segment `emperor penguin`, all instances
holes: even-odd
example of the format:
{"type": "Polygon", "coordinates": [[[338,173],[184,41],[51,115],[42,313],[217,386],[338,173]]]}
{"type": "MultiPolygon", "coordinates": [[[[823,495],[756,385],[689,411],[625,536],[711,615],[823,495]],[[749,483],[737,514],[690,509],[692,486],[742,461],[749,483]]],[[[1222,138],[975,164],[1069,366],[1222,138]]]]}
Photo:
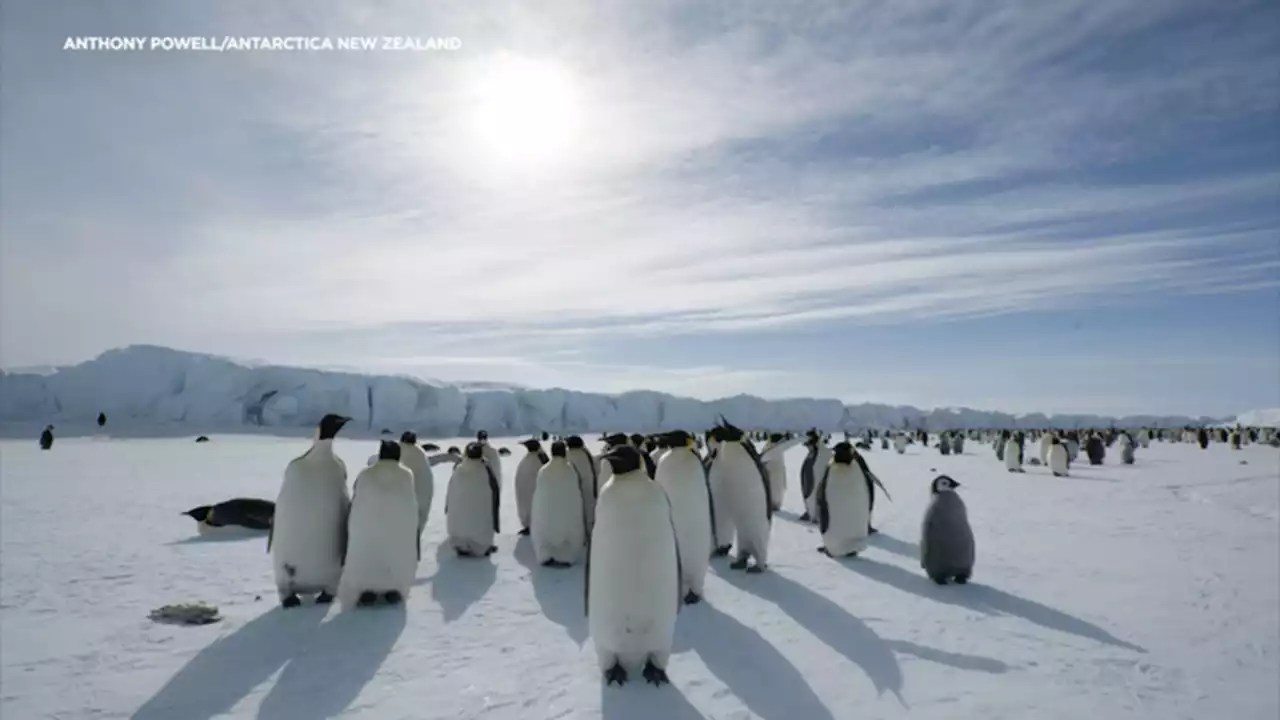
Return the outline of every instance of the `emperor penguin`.
{"type": "Polygon", "coordinates": [[[950,455],[951,451],[950,438],[947,432],[944,431],[939,433],[937,446],[941,455],[950,455]]]}
{"type": "Polygon", "coordinates": [[[637,433],[633,433],[629,439],[632,446],[636,447],[641,456],[647,473],[652,480],[656,475],[656,462],[652,456],[651,451],[645,437],[641,434],[637,433]]]}
{"type": "Polygon", "coordinates": [[[255,498],[235,498],[213,505],[200,506],[182,513],[197,521],[197,533],[202,536],[211,536],[243,532],[244,530],[267,531],[271,529],[275,511],[275,505],[272,501],[255,498]]]}
{"type": "Polygon", "coordinates": [[[718,535],[717,549],[721,548],[730,536],[721,529],[721,520],[727,516],[735,534],[737,554],[729,568],[755,573],[762,572],[767,566],[773,511],[771,489],[767,475],[754,448],[747,441],[742,430],[732,425],[722,416],[720,426],[715,429],[719,447],[709,473],[717,513],[716,526],[718,535]],[[719,513],[722,501],[727,508],[727,513],[719,513]]]}
{"type": "MultiPolygon", "coordinates": [[[[414,474],[402,461],[401,453],[406,445],[402,442],[382,441],[377,462],[361,471],[355,481],[348,526],[348,544],[338,595],[343,607],[371,606],[382,600],[391,605],[402,603],[412,585],[420,557],[419,516],[414,474]]],[[[407,446],[417,449],[416,440],[407,446]]]]}
{"type": "MultiPolygon", "coordinates": [[[[418,446],[416,434],[407,430],[401,436],[399,442],[399,462],[412,472],[418,519],[418,533],[420,537],[428,521],[434,493],[434,473],[430,462],[425,452],[418,446]]],[[[380,450],[378,461],[382,461],[382,454],[380,450]]]]}
{"type": "Polygon", "coordinates": [[[584,602],[590,631],[606,684],[625,684],[633,672],[639,671],[648,684],[661,685],[669,682],[666,671],[672,648],[676,619],[680,608],[681,570],[671,503],[662,485],[647,478],[638,449],[629,445],[615,446],[606,455],[613,474],[601,489],[597,507],[598,521],[590,536],[584,587],[584,602]]]}
{"type": "Polygon", "coordinates": [[[666,433],[662,441],[669,449],[657,466],[656,480],[666,492],[672,507],[672,520],[675,530],[681,565],[681,596],[686,604],[694,604],[700,601],[704,593],[705,577],[713,547],[713,517],[709,475],[694,448],[694,438],[682,429],[666,433]]]}
{"type": "Polygon", "coordinates": [[[788,440],[780,433],[772,433],[764,450],[761,454],[761,459],[764,465],[770,483],[773,508],[775,512],[781,509],[787,486],[787,470],[785,462],[785,452],[799,443],[799,439],[788,440]]]}
{"type": "Polygon", "coordinates": [[[1048,465],[1050,447],[1054,444],[1054,440],[1058,439],[1056,434],[1051,431],[1047,431],[1040,435],[1039,450],[1039,458],[1042,465],[1048,465]]]}
{"type": "Polygon", "coordinates": [[[1003,429],[997,436],[993,444],[995,454],[998,460],[1004,461],[1004,451],[1011,434],[1011,432],[1007,429],[1003,429]]]}
{"type": "Polygon", "coordinates": [[[1202,427],[1196,431],[1195,436],[1198,443],[1201,449],[1207,449],[1210,441],[1208,431],[1202,427]]]}
{"type": "Polygon", "coordinates": [[[816,433],[808,437],[805,443],[808,448],[808,452],[801,466],[800,479],[805,511],[800,517],[801,521],[818,522],[816,506],[816,492],[817,481],[831,460],[831,451],[816,433]]]}
{"type": "Polygon", "coordinates": [[[904,454],[908,443],[908,438],[906,433],[899,432],[895,435],[894,442],[894,447],[898,454],[904,454]]]}
{"type": "Polygon", "coordinates": [[[1242,434],[1239,428],[1236,428],[1231,431],[1229,438],[1230,445],[1233,450],[1240,450],[1242,447],[1242,434]]]}
{"type": "Polygon", "coordinates": [[[107,418],[104,412],[100,412],[97,418],[96,422],[98,427],[101,428],[105,426],[107,421],[107,418]]]}
{"type": "Polygon", "coordinates": [[[276,587],[283,607],[290,608],[301,605],[300,594],[317,594],[316,602],[322,604],[332,603],[338,589],[347,543],[347,524],[350,502],[346,485],[347,471],[344,463],[333,451],[334,437],[351,418],[327,413],[318,424],[316,439],[306,452],[288,464],[275,506],[272,528],[268,538],[268,551],[272,557],[276,587]]]}
{"type": "Polygon", "coordinates": [[[578,473],[567,457],[568,450],[564,442],[557,441],[551,444],[551,456],[537,469],[533,490],[530,532],[536,557],[541,565],[548,567],[570,567],[580,559],[587,540],[587,527],[582,489],[578,473]]]}
{"type": "Polygon", "coordinates": [[[538,473],[542,466],[548,461],[548,457],[542,449],[541,444],[538,439],[528,439],[521,443],[528,452],[521,460],[517,466],[515,478],[515,490],[518,516],[521,524],[519,535],[529,535],[531,526],[533,500],[538,473]]]}
{"type": "Polygon", "coordinates": [[[957,431],[954,435],[952,441],[952,449],[954,454],[959,455],[963,454],[964,446],[966,438],[963,431],[957,431]]]}
{"type": "Polygon", "coordinates": [[[39,443],[41,450],[50,450],[54,443],[54,425],[50,424],[45,427],[42,432],[39,439],[39,443]]]}
{"type": "Polygon", "coordinates": [[[1135,457],[1134,448],[1135,443],[1127,431],[1120,434],[1119,440],[1121,447],[1121,464],[1130,465],[1134,464],[1135,457]]]}
{"type": "Polygon", "coordinates": [[[849,442],[840,442],[833,447],[832,458],[815,490],[818,521],[823,543],[817,550],[834,558],[855,556],[866,549],[869,535],[871,498],[868,492],[870,481],[856,462],[854,448],[849,442]]]}
{"type": "Polygon", "coordinates": [[[600,484],[595,460],[585,446],[583,439],[578,435],[570,435],[566,440],[567,456],[577,472],[581,486],[581,491],[587,524],[587,530],[589,534],[594,525],[596,504],[600,484]]]}
{"type": "Polygon", "coordinates": [[[500,483],[503,477],[501,458],[502,457],[498,450],[489,443],[489,435],[487,430],[481,430],[477,432],[476,442],[480,444],[482,449],[483,458],[493,470],[500,483]]]}
{"type": "Polygon", "coordinates": [[[1059,477],[1064,477],[1068,475],[1069,463],[1069,459],[1066,449],[1061,442],[1056,436],[1052,436],[1050,440],[1049,450],[1047,453],[1047,464],[1053,475],[1059,477]]]}
{"type": "Polygon", "coordinates": [[[484,449],[480,442],[472,442],[466,446],[463,459],[455,466],[448,486],[445,509],[448,538],[459,557],[487,556],[497,550],[494,539],[500,528],[500,484],[495,470],[484,458],[484,449]]]}
{"type": "Polygon", "coordinates": [[[1025,471],[1022,466],[1023,455],[1022,440],[1021,432],[1016,435],[1009,434],[1004,442],[1004,448],[1002,452],[1005,466],[1008,472],[1015,473],[1024,473],[1025,471]]]}
{"type": "Polygon", "coordinates": [[[966,584],[972,573],[975,560],[975,541],[967,516],[966,506],[955,490],[961,485],[946,475],[935,477],[931,489],[932,498],[923,519],[920,543],[921,565],[928,576],[937,584],[944,584],[951,578],[958,584],[966,584]]]}
{"type": "Polygon", "coordinates": [[[1102,438],[1095,432],[1091,432],[1085,444],[1085,452],[1088,457],[1090,465],[1102,465],[1105,457],[1105,447],[1102,438]]]}

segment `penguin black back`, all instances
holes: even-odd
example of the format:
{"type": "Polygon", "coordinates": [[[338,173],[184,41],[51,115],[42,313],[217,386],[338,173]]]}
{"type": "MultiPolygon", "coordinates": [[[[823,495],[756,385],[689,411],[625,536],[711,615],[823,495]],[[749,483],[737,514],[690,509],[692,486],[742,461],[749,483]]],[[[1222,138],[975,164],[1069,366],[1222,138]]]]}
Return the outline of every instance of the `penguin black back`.
{"type": "Polygon", "coordinates": [[[472,442],[467,445],[465,449],[465,456],[466,458],[478,460],[483,458],[483,446],[478,442],[472,442]]]}
{"type": "Polygon", "coordinates": [[[541,450],[541,444],[539,440],[531,438],[522,442],[522,446],[526,448],[530,453],[535,453],[541,450]]]}
{"type": "Polygon", "coordinates": [[[563,458],[567,457],[567,448],[565,443],[561,441],[552,442],[551,449],[551,456],[556,457],[563,458]]]}
{"type": "Polygon", "coordinates": [[[769,435],[769,442],[774,443],[778,443],[783,442],[784,438],[783,434],[779,433],[773,433],[769,435]]]}
{"type": "Polygon", "coordinates": [[[346,423],[350,421],[350,418],[332,413],[328,413],[322,418],[318,425],[319,439],[324,440],[333,439],[346,423]]]}
{"type": "Polygon", "coordinates": [[[691,447],[693,443],[693,436],[684,430],[674,430],[663,435],[662,440],[671,448],[691,447]]]}
{"type": "Polygon", "coordinates": [[[410,431],[406,431],[401,434],[400,441],[401,443],[412,444],[416,445],[418,439],[416,433],[410,431]]]}
{"type": "Polygon", "coordinates": [[[621,445],[613,448],[603,457],[609,461],[614,474],[620,475],[641,469],[642,461],[637,449],[629,445],[621,445]]]}
{"type": "Polygon", "coordinates": [[[635,433],[630,436],[631,444],[638,448],[642,447],[645,443],[645,437],[641,434],[635,433]]]}
{"type": "Polygon", "coordinates": [[[854,460],[854,449],[851,443],[847,441],[843,441],[833,446],[832,451],[833,453],[832,458],[833,462],[841,464],[851,464],[854,460]]]}
{"type": "Polygon", "coordinates": [[[623,433],[613,433],[605,437],[606,444],[612,447],[627,445],[629,443],[629,439],[627,435],[623,433]]]}
{"type": "Polygon", "coordinates": [[[383,440],[380,444],[378,460],[393,460],[398,462],[401,457],[400,445],[393,441],[387,441],[383,440]]]}
{"type": "Polygon", "coordinates": [[[481,430],[477,432],[476,437],[477,441],[486,441],[489,437],[487,430],[481,430]]]}
{"type": "Polygon", "coordinates": [[[565,441],[568,449],[584,449],[585,447],[583,439],[578,435],[571,435],[565,441]]]}

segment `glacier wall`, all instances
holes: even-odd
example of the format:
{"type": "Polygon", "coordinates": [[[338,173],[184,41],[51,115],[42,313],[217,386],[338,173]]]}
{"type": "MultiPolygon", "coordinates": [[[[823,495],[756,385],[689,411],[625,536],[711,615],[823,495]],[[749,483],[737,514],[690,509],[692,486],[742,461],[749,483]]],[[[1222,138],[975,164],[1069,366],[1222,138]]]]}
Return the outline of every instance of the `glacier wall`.
{"type": "Polygon", "coordinates": [[[64,427],[90,426],[99,412],[106,412],[111,432],[275,431],[308,432],[325,412],[339,412],[355,418],[348,432],[355,434],[413,429],[425,437],[465,437],[483,428],[495,436],[519,435],[545,430],[551,432],[651,431],[676,428],[699,429],[711,426],[721,413],[741,427],[801,430],[814,427],[830,431],[911,426],[934,430],[975,427],[1016,427],[1138,425],[1180,426],[1193,423],[1219,422],[1223,419],[1151,416],[1116,418],[1092,415],[1021,415],[957,408],[924,411],[914,407],[871,404],[847,405],[835,399],[767,400],[745,394],[707,402],[646,390],[610,395],[555,389],[477,389],[396,376],[378,376],[281,366],[251,366],[214,356],[138,344],[104,353],[97,358],[48,373],[0,371],[0,428],[21,432],[50,423],[64,427]]]}

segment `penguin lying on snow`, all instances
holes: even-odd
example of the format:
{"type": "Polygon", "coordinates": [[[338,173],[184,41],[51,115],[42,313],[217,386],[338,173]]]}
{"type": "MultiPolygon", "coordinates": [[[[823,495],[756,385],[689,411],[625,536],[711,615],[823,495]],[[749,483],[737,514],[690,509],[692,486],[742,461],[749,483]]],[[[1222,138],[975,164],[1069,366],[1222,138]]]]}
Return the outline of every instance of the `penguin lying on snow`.
{"type": "Polygon", "coordinates": [[[275,503],[268,500],[253,498],[236,498],[213,505],[199,506],[182,513],[196,520],[198,535],[215,535],[246,530],[265,531],[271,529],[275,511],[275,503]]]}
{"type": "Polygon", "coordinates": [[[425,451],[429,452],[436,451],[440,449],[438,445],[434,443],[426,442],[421,444],[421,448],[425,451]]]}
{"type": "Polygon", "coordinates": [[[929,577],[937,584],[946,584],[948,579],[954,579],[957,584],[965,584],[971,576],[975,559],[975,541],[967,516],[967,510],[963,501],[955,491],[960,485],[948,476],[942,475],[934,479],[931,490],[932,499],[924,515],[920,542],[921,566],[929,577]]]}

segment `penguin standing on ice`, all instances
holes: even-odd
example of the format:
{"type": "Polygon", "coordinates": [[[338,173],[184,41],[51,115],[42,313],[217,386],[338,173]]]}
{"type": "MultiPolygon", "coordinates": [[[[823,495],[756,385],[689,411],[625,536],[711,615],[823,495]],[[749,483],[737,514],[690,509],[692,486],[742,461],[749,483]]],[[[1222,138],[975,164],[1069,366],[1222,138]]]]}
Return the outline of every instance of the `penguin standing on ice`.
{"type": "Polygon", "coordinates": [[[1240,450],[1242,447],[1242,434],[1238,428],[1232,430],[1229,437],[1230,445],[1233,450],[1240,450]]]}
{"type": "Polygon", "coordinates": [[[1127,431],[1120,434],[1119,439],[1121,447],[1121,464],[1130,465],[1134,464],[1135,457],[1134,448],[1135,444],[1132,438],[1127,431]]]}
{"type": "Polygon", "coordinates": [[[850,443],[842,442],[834,445],[832,460],[825,469],[815,491],[818,520],[823,543],[817,550],[833,558],[855,556],[866,549],[869,535],[871,498],[868,492],[871,483],[854,460],[854,449],[850,443]]]}
{"type": "Polygon", "coordinates": [[[781,509],[787,486],[787,470],[785,462],[785,452],[798,443],[799,439],[786,440],[781,433],[772,433],[761,457],[770,482],[773,507],[775,512],[781,509]]]}
{"type": "Polygon", "coordinates": [[[102,428],[106,426],[107,418],[104,412],[100,412],[97,418],[97,427],[102,428]]]}
{"type": "Polygon", "coordinates": [[[515,489],[518,515],[522,528],[517,534],[521,535],[529,535],[531,526],[533,500],[538,474],[541,468],[549,459],[546,453],[542,450],[541,443],[536,439],[529,439],[521,443],[528,452],[521,460],[516,469],[515,482],[515,489]]]}
{"type": "Polygon", "coordinates": [[[1085,444],[1085,450],[1089,460],[1090,465],[1102,465],[1104,461],[1106,452],[1103,440],[1096,432],[1091,432],[1085,444]]]}
{"type": "Polygon", "coordinates": [[[235,498],[213,505],[199,506],[183,513],[197,521],[197,534],[204,536],[238,533],[245,530],[266,531],[271,529],[275,512],[275,504],[268,500],[253,498],[235,498]]]}
{"type": "Polygon", "coordinates": [[[1023,456],[1023,445],[1024,439],[1020,432],[1015,435],[1011,435],[1005,430],[1006,438],[1003,453],[1004,460],[1007,471],[1013,473],[1024,473],[1025,471],[1022,466],[1023,456]]]}
{"type": "Polygon", "coordinates": [[[1197,430],[1195,437],[1201,449],[1207,449],[1209,442],[1209,436],[1208,431],[1202,427],[1197,430]]]}
{"type": "Polygon", "coordinates": [[[932,498],[924,516],[920,542],[921,564],[927,575],[937,584],[945,584],[951,578],[958,584],[966,584],[972,575],[975,559],[975,541],[967,516],[967,508],[955,490],[960,484],[944,474],[934,479],[931,490],[932,498]]]}
{"type": "Polygon", "coordinates": [[[646,682],[659,686],[669,682],[666,671],[672,648],[676,619],[681,603],[681,569],[670,500],[660,484],[647,478],[639,452],[629,445],[613,447],[606,455],[614,476],[601,488],[597,511],[599,521],[591,533],[585,577],[584,598],[590,633],[606,683],[625,684],[633,672],[639,671],[646,682]]]}
{"type": "Polygon", "coordinates": [[[268,540],[268,552],[272,555],[274,575],[279,597],[284,608],[298,607],[301,603],[300,594],[316,594],[316,602],[323,605],[332,602],[338,590],[347,543],[347,525],[350,501],[346,485],[347,471],[344,463],[333,451],[334,437],[351,418],[328,413],[319,422],[316,439],[306,453],[290,462],[286,468],[282,486],[276,501],[272,527],[268,540]]]}
{"type": "Polygon", "coordinates": [[[707,472],[695,450],[693,437],[685,431],[679,430],[665,434],[663,441],[669,449],[658,464],[656,480],[666,492],[671,502],[672,514],[681,566],[681,595],[686,605],[700,602],[704,592],[705,577],[712,551],[713,517],[710,483],[707,472]]]}
{"type": "Polygon", "coordinates": [[[502,470],[501,453],[489,443],[489,435],[487,430],[479,430],[476,436],[476,442],[481,445],[483,458],[489,465],[500,482],[503,477],[502,470]]]}
{"type": "Polygon", "coordinates": [[[1058,438],[1054,432],[1050,431],[1046,431],[1040,436],[1039,447],[1039,458],[1042,465],[1048,465],[1050,448],[1058,438]]]}
{"type": "Polygon", "coordinates": [[[39,441],[40,448],[47,451],[51,449],[54,443],[55,438],[53,433],[54,425],[50,424],[45,427],[40,436],[39,441]]]}
{"type": "MultiPolygon", "coordinates": [[[[418,533],[420,537],[427,523],[433,501],[434,487],[434,475],[431,464],[425,453],[417,444],[418,439],[415,433],[406,430],[401,436],[399,442],[399,461],[412,473],[418,520],[418,533]]],[[[380,460],[383,453],[379,453],[380,460]]]]}
{"type": "Polygon", "coordinates": [[[908,443],[908,438],[906,433],[901,433],[896,434],[894,440],[894,448],[898,454],[904,454],[908,443]]]}
{"type": "Polygon", "coordinates": [[[952,453],[958,455],[963,454],[965,439],[964,432],[958,431],[953,434],[952,441],[952,453]]]}
{"type": "Polygon", "coordinates": [[[455,466],[448,487],[445,507],[448,539],[459,557],[488,556],[498,549],[493,541],[500,528],[500,485],[495,469],[484,460],[484,448],[478,441],[467,444],[462,461],[455,466]]]}
{"type": "Polygon", "coordinates": [[[1004,461],[1004,451],[1011,434],[1011,432],[1007,429],[1005,429],[1000,431],[1000,432],[993,444],[995,454],[998,460],[1004,461]]]}
{"type": "Polygon", "coordinates": [[[1054,476],[1059,477],[1064,477],[1068,475],[1069,461],[1066,449],[1061,443],[1061,441],[1056,437],[1051,437],[1049,449],[1047,454],[1048,466],[1054,476]]]}
{"type": "MultiPolygon", "coordinates": [[[[355,481],[348,526],[348,542],[338,595],[343,607],[369,607],[382,600],[391,605],[401,604],[412,585],[420,557],[419,517],[414,473],[402,463],[401,452],[406,444],[382,440],[377,462],[361,471],[355,481]]],[[[416,439],[409,446],[417,450],[416,439]]]]}
{"type": "Polygon", "coordinates": [[[566,439],[567,457],[577,471],[581,485],[581,490],[587,522],[587,530],[589,534],[594,525],[596,500],[598,495],[600,483],[596,461],[586,448],[583,439],[577,435],[571,435],[566,439]]]}
{"type": "MultiPolygon", "coordinates": [[[[722,416],[720,425],[714,430],[720,446],[709,472],[710,483],[713,489],[719,488],[714,497],[717,512],[723,499],[736,535],[737,554],[729,568],[755,573],[761,572],[767,567],[773,508],[771,489],[767,475],[754,448],[746,439],[742,430],[732,425],[722,416]]],[[[722,545],[726,540],[723,534],[716,542],[722,545]]],[[[720,518],[716,517],[716,524],[719,531],[720,518]]]]}
{"type": "Polygon", "coordinates": [[[541,565],[548,567],[568,567],[578,562],[587,540],[587,526],[581,485],[577,471],[567,458],[567,448],[564,442],[557,441],[551,444],[551,456],[537,471],[533,492],[530,533],[536,557],[541,565]]]}
{"type": "Polygon", "coordinates": [[[821,440],[815,432],[808,437],[805,444],[808,448],[808,452],[802,464],[800,473],[801,487],[805,508],[805,512],[801,515],[800,520],[810,522],[817,522],[816,497],[816,492],[817,481],[831,460],[831,451],[821,440]]]}
{"type": "Polygon", "coordinates": [[[940,454],[946,456],[951,454],[951,448],[949,434],[945,432],[939,433],[937,448],[938,447],[940,454]]]}

